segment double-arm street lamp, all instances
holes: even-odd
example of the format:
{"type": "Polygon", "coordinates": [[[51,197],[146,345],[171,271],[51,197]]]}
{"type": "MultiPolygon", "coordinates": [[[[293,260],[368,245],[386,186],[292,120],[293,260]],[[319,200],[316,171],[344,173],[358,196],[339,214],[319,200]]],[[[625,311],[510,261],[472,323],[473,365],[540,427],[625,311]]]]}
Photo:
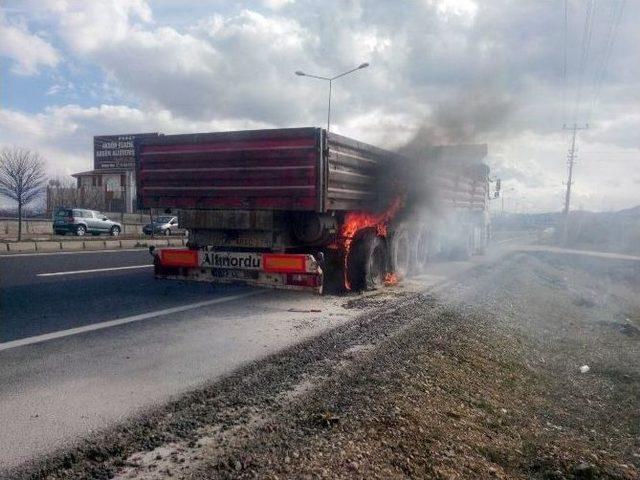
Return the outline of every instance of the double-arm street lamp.
{"type": "Polygon", "coordinates": [[[358,70],[363,69],[369,66],[369,63],[363,63],[355,68],[332,77],[326,77],[308,74],[299,70],[294,73],[299,76],[304,76],[321,80],[328,81],[329,83],[328,113],[327,116],[327,132],[329,132],[330,126],[331,103],[332,85],[333,81],[339,78],[347,75],[358,70]]]}

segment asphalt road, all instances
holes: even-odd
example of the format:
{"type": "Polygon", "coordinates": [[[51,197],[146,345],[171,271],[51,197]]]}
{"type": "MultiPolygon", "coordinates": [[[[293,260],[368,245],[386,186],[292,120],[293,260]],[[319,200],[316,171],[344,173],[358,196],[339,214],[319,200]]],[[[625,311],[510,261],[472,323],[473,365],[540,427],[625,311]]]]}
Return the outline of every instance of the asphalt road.
{"type": "Polygon", "coordinates": [[[0,343],[96,323],[210,299],[238,291],[238,287],[214,288],[210,285],[155,281],[152,274],[151,257],[147,251],[138,249],[134,251],[119,251],[16,255],[0,257],[0,343]]]}
{"type": "MultiPolygon", "coordinates": [[[[348,321],[363,311],[348,307],[345,297],[319,296],[300,293],[155,280],[149,267],[150,257],[146,251],[114,251],[110,252],[0,256],[0,472],[54,451],[136,413],[211,381],[244,365],[348,321]]],[[[396,288],[376,293],[381,300],[400,291],[425,288],[459,274],[480,263],[493,261],[502,253],[496,253],[470,261],[434,264],[430,274],[396,288]]]]}

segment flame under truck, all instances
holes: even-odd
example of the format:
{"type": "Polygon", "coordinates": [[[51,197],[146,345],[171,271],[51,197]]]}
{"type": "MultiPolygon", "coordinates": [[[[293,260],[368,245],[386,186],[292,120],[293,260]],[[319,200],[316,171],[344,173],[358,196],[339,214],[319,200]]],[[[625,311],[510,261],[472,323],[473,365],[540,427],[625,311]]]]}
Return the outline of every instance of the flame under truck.
{"type": "Polygon", "coordinates": [[[319,292],[342,289],[359,290],[372,289],[425,271],[431,258],[443,255],[465,257],[483,251],[489,239],[489,168],[481,162],[487,153],[486,145],[430,147],[402,155],[316,128],[294,128],[157,136],[136,142],[137,193],[139,209],[162,209],[179,215],[181,226],[190,232],[186,248],[160,248],[153,250],[156,277],[221,283],[238,282],[262,286],[319,292]]]}

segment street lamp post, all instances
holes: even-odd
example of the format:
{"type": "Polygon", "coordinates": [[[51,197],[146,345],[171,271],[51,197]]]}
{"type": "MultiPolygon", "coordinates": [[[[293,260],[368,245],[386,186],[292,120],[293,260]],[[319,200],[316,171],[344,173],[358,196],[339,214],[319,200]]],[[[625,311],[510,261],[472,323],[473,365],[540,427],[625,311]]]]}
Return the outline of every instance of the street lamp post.
{"type": "Polygon", "coordinates": [[[299,76],[304,76],[321,80],[328,81],[329,83],[328,110],[327,117],[327,132],[329,132],[330,128],[331,103],[332,87],[332,82],[337,79],[344,76],[361,69],[367,68],[370,64],[365,62],[355,68],[332,77],[326,77],[315,75],[308,74],[299,70],[294,73],[299,76]]]}

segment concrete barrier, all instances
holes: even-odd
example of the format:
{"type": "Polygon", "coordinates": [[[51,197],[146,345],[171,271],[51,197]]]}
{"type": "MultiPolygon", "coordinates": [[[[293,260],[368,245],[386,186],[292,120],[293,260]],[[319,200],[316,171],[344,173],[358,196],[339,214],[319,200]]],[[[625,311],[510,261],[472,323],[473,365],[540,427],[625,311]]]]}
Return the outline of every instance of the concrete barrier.
{"type": "Polygon", "coordinates": [[[136,248],[144,248],[152,245],[157,247],[178,246],[182,246],[186,244],[186,238],[164,238],[154,239],[150,238],[140,239],[104,240],[78,240],[46,241],[29,241],[0,243],[0,253],[6,252],[11,253],[47,252],[68,251],[97,251],[107,249],[116,249],[123,248],[127,249],[136,248]]]}
{"type": "Polygon", "coordinates": [[[8,250],[11,252],[36,252],[36,246],[35,242],[15,242],[8,244],[8,250]]]}
{"type": "Polygon", "coordinates": [[[40,242],[34,242],[36,250],[40,252],[51,252],[60,251],[62,248],[60,242],[48,241],[42,241],[40,242]]]}
{"type": "Polygon", "coordinates": [[[62,250],[67,251],[75,251],[84,250],[84,242],[82,241],[63,241],[62,243],[61,241],[62,250]]]}
{"type": "MultiPolygon", "coordinates": [[[[23,229],[23,234],[27,235],[30,234],[49,234],[53,233],[51,220],[35,219],[23,219],[22,225],[23,229]]],[[[18,223],[17,219],[0,219],[0,234],[3,235],[10,236],[17,235],[18,227],[18,223]]]]}
{"type": "Polygon", "coordinates": [[[145,241],[145,243],[149,246],[154,245],[152,246],[161,247],[165,247],[169,245],[169,241],[166,239],[150,239],[145,241]]]}
{"type": "Polygon", "coordinates": [[[142,225],[134,225],[124,224],[123,226],[124,230],[123,233],[126,234],[130,234],[141,235],[142,233],[142,225]]]}
{"type": "Polygon", "coordinates": [[[84,241],[84,249],[87,250],[101,250],[105,249],[105,241],[103,240],[86,240],[88,241],[84,241]]]}
{"type": "Polygon", "coordinates": [[[122,248],[134,248],[141,245],[139,240],[120,240],[121,249],[122,248]]]}
{"type": "MultiPolygon", "coordinates": [[[[34,241],[38,239],[34,237],[46,235],[50,241],[51,237],[54,233],[51,219],[23,219],[23,239],[26,241],[34,241]]],[[[0,218],[0,238],[12,241],[17,238],[18,227],[18,223],[17,219],[7,218],[0,218]]],[[[148,221],[143,221],[139,223],[135,221],[139,219],[137,215],[132,215],[130,220],[134,223],[123,223],[123,234],[142,235],[142,228],[148,221]]],[[[125,222],[130,221],[127,216],[125,222]]],[[[114,218],[114,220],[119,220],[119,218],[114,218]]]]}

